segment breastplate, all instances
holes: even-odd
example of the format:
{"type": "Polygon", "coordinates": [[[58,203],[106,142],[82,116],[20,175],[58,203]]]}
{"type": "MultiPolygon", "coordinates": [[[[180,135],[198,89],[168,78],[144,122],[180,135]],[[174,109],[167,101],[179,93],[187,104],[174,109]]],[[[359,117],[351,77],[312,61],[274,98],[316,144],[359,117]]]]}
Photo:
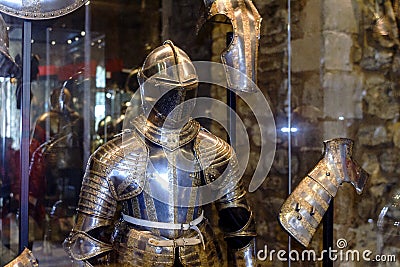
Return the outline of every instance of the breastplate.
{"type": "MultiPolygon", "coordinates": [[[[146,172],[146,177],[143,190],[137,197],[125,200],[123,204],[124,213],[134,217],[152,221],[174,223],[188,223],[200,216],[201,210],[196,204],[199,200],[196,188],[202,184],[202,182],[199,162],[195,155],[193,148],[194,140],[191,141],[171,151],[146,139],[145,140],[149,155],[146,172]]],[[[153,232],[153,234],[160,235],[169,238],[175,238],[182,234],[179,230],[168,230],[140,227],[134,227],[153,232]]]]}

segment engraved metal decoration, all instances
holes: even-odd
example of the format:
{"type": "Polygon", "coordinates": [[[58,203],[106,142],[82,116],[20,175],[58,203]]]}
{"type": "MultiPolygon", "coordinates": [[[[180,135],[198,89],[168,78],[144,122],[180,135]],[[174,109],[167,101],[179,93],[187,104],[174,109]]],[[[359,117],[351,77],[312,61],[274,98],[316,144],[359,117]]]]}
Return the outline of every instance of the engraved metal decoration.
{"type": "MultiPolygon", "coordinates": [[[[260,36],[261,17],[251,0],[203,0],[208,12],[200,22],[197,28],[200,28],[205,21],[211,19],[217,15],[225,15],[231,22],[233,29],[233,38],[231,44],[222,52],[221,57],[222,63],[227,66],[234,68],[247,75],[249,79],[256,83],[257,79],[257,64],[259,40],[260,36]]],[[[248,80],[244,79],[232,72],[229,72],[226,68],[227,80],[229,89],[247,92],[253,92],[254,88],[248,80]]]]}
{"type": "MultiPolygon", "coordinates": [[[[85,264],[116,263],[120,266],[174,266],[178,262],[184,266],[221,266],[222,256],[221,249],[211,227],[204,216],[204,210],[198,188],[218,180],[219,185],[233,181],[237,178],[239,166],[234,150],[226,142],[205,130],[189,116],[192,106],[191,102],[186,102],[196,97],[198,78],[196,71],[188,56],[168,40],[161,46],[153,50],[146,59],[139,73],[139,80],[142,104],[149,112],[148,116],[141,114],[129,120],[129,128],[124,128],[123,132],[97,149],[90,158],[82,184],[76,223],[68,238],[64,242],[65,249],[72,258],[85,261],[85,264]],[[189,104],[180,110],[168,121],[175,108],[183,104],[189,104]],[[160,101],[155,101],[155,90],[159,93],[160,101]],[[115,263],[106,257],[115,254],[115,263]],[[224,171],[228,173],[226,179],[220,179],[224,171]],[[154,197],[153,193],[162,197],[162,201],[154,197]],[[161,106],[157,103],[167,103],[169,106],[161,106]]],[[[255,266],[254,238],[256,234],[253,214],[246,200],[246,193],[242,183],[235,183],[224,190],[217,186],[211,189],[224,192],[215,203],[221,219],[219,223],[228,246],[228,251],[239,266],[255,266]]]]}
{"type": "Polygon", "coordinates": [[[4,266],[7,267],[37,267],[39,266],[37,261],[35,257],[31,251],[29,249],[25,248],[21,254],[9,263],[4,266]]]}
{"type": "Polygon", "coordinates": [[[38,20],[55,18],[58,17],[63,16],[74,11],[80,7],[88,2],[88,0],[21,0],[17,1],[13,0],[5,0],[0,2],[0,11],[11,16],[27,19],[38,20]]]}
{"type": "Polygon", "coordinates": [[[355,187],[358,194],[361,194],[367,180],[368,175],[352,158],[353,141],[346,138],[338,138],[323,142],[325,147],[322,159],[318,163],[299,184],[282,205],[279,216],[279,220],[282,226],[299,242],[307,247],[329,206],[331,200],[335,197],[340,185],[344,182],[349,182],[355,187]]]}

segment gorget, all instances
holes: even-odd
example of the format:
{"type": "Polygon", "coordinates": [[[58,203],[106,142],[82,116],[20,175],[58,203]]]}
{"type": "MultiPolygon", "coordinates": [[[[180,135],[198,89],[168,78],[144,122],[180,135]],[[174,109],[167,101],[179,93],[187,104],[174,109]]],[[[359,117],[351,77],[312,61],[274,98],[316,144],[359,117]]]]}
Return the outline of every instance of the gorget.
{"type": "Polygon", "coordinates": [[[132,120],[132,124],[136,129],[140,133],[147,139],[153,143],[158,145],[171,151],[173,151],[189,143],[196,137],[200,130],[200,125],[196,120],[191,120],[187,123],[180,129],[170,129],[156,126],[152,123],[146,119],[144,115],[140,115],[132,120]]]}

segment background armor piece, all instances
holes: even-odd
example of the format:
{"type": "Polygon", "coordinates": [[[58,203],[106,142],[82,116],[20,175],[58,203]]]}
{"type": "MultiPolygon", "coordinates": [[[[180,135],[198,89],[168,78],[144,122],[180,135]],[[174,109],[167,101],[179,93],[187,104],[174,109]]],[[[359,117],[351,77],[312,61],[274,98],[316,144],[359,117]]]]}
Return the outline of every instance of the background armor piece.
{"type": "MultiPolygon", "coordinates": [[[[205,206],[200,204],[202,196],[197,190],[199,186],[215,183],[210,190],[218,191],[220,197],[215,202],[220,218],[219,224],[225,235],[231,260],[236,262],[238,266],[255,266],[254,240],[255,234],[254,219],[250,208],[246,200],[246,194],[238,176],[238,163],[233,148],[221,139],[201,128],[198,122],[189,119],[188,114],[182,113],[180,118],[188,120],[183,126],[171,123],[168,128],[163,126],[169,110],[157,105],[147,117],[142,114],[130,121],[128,129],[96,150],[90,158],[84,177],[78,207],[77,221],[70,235],[64,242],[65,250],[75,259],[83,260],[88,264],[116,263],[120,266],[220,266],[223,258],[219,242],[203,214],[205,206]],[[218,180],[226,171],[228,179],[218,180]]],[[[143,105],[148,99],[148,90],[154,88],[145,83],[152,79],[145,73],[153,67],[158,67],[162,74],[155,77],[153,85],[159,87],[160,92],[167,92],[172,84],[173,97],[176,101],[171,105],[178,105],[186,101],[185,97],[178,98],[182,93],[193,90],[195,97],[197,89],[197,75],[188,57],[170,42],[166,42],[147,57],[140,78],[143,105]],[[187,69],[182,69],[180,62],[187,61],[187,69]]],[[[170,96],[160,95],[161,99],[170,96]]]]}
{"type": "Polygon", "coordinates": [[[2,1],[0,5],[0,11],[5,13],[11,16],[27,19],[39,20],[44,19],[49,19],[65,15],[74,11],[89,1],[87,0],[23,0],[21,1],[2,1]]]}
{"type": "Polygon", "coordinates": [[[7,267],[37,267],[39,266],[35,257],[31,251],[29,249],[25,248],[21,254],[9,263],[4,266],[7,267]]]}
{"type": "Polygon", "coordinates": [[[19,69],[18,65],[15,63],[14,59],[10,56],[9,51],[9,39],[8,35],[7,26],[1,14],[0,15],[0,77],[3,77],[16,76],[19,69]]]}
{"type": "Polygon", "coordinates": [[[204,0],[207,12],[204,18],[200,22],[198,28],[204,24],[205,20],[209,20],[216,15],[221,14],[227,16],[231,21],[233,28],[233,39],[230,45],[222,52],[221,57],[222,62],[225,66],[227,76],[228,88],[246,92],[252,92],[256,90],[254,85],[257,81],[257,65],[259,41],[260,35],[261,17],[251,0],[204,0]],[[242,74],[232,70],[229,67],[240,71],[242,74]],[[243,78],[245,74],[248,79],[243,78]]]}
{"type": "Polygon", "coordinates": [[[324,153],[322,158],[318,163],[299,184],[282,205],[279,217],[281,225],[298,241],[303,245],[307,247],[311,240],[326,211],[329,207],[330,202],[335,196],[340,185],[344,182],[349,182],[355,187],[358,194],[361,194],[367,180],[368,175],[352,158],[353,141],[345,138],[339,138],[330,140],[324,142],[324,153]]]}

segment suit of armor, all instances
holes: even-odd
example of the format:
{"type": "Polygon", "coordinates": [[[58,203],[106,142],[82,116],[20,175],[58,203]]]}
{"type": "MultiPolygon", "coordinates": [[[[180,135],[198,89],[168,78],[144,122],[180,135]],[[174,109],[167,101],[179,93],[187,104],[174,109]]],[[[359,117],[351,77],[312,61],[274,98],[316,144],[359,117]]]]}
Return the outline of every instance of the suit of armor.
{"type": "Polygon", "coordinates": [[[52,91],[50,100],[51,104],[51,110],[41,115],[36,121],[30,144],[30,155],[29,184],[30,190],[29,194],[32,214],[40,225],[44,222],[45,216],[45,206],[50,206],[59,200],[61,194],[63,194],[63,198],[70,206],[76,206],[79,194],[81,183],[83,160],[83,146],[82,142],[83,134],[83,118],[75,111],[69,107],[71,100],[71,95],[68,89],[64,88],[59,88],[52,91]],[[73,190],[67,191],[64,189],[73,187],[73,190]]]}
{"type": "Polygon", "coordinates": [[[210,185],[211,190],[218,191],[219,198],[215,203],[220,216],[219,224],[225,235],[229,251],[229,256],[236,266],[255,266],[255,230],[253,216],[245,197],[246,193],[240,183],[233,183],[238,172],[238,164],[233,150],[227,143],[205,130],[194,120],[190,119],[190,113],[194,106],[190,100],[196,97],[198,81],[194,67],[186,54],[168,41],[150,53],[138,75],[144,113],[130,120],[131,129],[125,129],[123,133],[99,148],[91,157],[86,170],[81,191],[76,224],[64,244],[69,254],[75,259],[85,261],[87,266],[103,263],[115,262],[120,266],[221,266],[222,254],[219,244],[205,216],[199,186],[210,185]],[[221,182],[222,174],[226,174],[221,182]],[[155,95],[158,90],[160,95],[155,95]]]}

